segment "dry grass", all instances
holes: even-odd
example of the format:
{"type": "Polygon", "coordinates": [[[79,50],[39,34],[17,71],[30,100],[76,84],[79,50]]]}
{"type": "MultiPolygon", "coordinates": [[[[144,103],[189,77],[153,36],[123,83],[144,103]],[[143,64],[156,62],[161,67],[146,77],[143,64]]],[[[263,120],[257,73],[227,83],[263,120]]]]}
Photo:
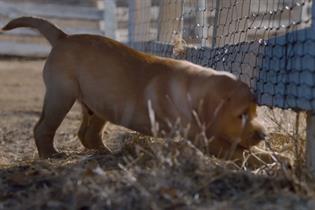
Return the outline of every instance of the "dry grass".
{"type": "Polygon", "coordinates": [[[305,116],[301,115],[297,125],[295,113],[277,110],[273,113],[270,109],[261,108],[259,116],[270,133],[270,138],[267,144],[262,146],[285,154],[294,160],[294,165],[290,166],[280,163],[265,165],[255,170],[239,167],[231,162],[219,160],[204,153],[186,140],[180,139],[157,139],[143,136],[120,127],[109,125],[105,133],[105,141],[115,152],[109,156],[91,151],[84,151],[75,135],[79,126],[80,114],[77,106],[72,109],[56,135],[57,147],[68,154],[67,158],[56,160],[39,160],[35,151],[32,134],[32,129],[39,116],[43,91],[43,86],[40,74],[43,61],[15,61],[1,60],[0,65],[0,117],[0,209],[28,209],[32,210],[41,209],[78,209],[82,210],[89,209],[195,209],[227,210],[238,209],[315,209],[314,182],[305,171],[304,162],[305,116]]]}

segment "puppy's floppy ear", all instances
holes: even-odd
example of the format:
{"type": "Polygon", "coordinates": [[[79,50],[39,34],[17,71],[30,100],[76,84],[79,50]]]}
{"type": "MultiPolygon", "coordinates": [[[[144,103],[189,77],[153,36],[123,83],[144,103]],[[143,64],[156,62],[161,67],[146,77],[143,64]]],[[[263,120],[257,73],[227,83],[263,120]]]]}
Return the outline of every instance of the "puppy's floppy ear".
{"type": "Polygon", "coordinates": [[[224,106],[227,102],[225,98],[221,97],[206,97],[204,101],[204,103],[202,107],[203,109],[202,116],[203,122],[205,122],[207,127],[209,126],[213,126],[214,123],[217,122],[218,119],[220,114],[224,108],[224,106]]]}
{"type": "Polygon", "coordinates": [[[253,90],[245,83],[238,79],[237,82],[237,84],[234,90],[234,92],[236,92],[241,95],[242,95],[248,99],[253,102],[257,102],[257,96],[255,95],[253,90]]]}

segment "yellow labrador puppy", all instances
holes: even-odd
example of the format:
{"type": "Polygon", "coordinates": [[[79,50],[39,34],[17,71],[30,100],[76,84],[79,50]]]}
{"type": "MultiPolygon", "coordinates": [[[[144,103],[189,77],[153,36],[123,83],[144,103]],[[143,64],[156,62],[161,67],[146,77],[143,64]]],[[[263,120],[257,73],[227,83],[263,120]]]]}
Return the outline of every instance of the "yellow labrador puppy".
{"type": "Polygon", "coordinates": [[[34,130],[34,136],[40,158],[48,158],[59,154],[54,147],[53,141],[56,130],[77,99],[83,106],[83,118],[79,133],[79,139],[86,148],[109,151],[102,141],[102,132],[104,124],[108,121],[148,135],[155,135],[168,134],[177,126],[189,138],[193,140],[197,136],[203,136],[210,140],[209,149],[210,153],[222,158],[237,159],[242,159],[243,151],[258,143],[265,137],[263,129],[256,119],[256,104],[254,98],[247,85],[235,78],[232,74],[220,72],[193,64],[189,62],[154,56],[137,51],[109,38],[95,35],[68,35],[51,23],[43,19],[32,17],[22,17],[10,21],[2,30],[9,30],[21,27],[28,27],[37,29],[49,42],[53,47],[47,59],[43,72],[43,76],[46,87],[43,109],[40,119],[34,130]]]}

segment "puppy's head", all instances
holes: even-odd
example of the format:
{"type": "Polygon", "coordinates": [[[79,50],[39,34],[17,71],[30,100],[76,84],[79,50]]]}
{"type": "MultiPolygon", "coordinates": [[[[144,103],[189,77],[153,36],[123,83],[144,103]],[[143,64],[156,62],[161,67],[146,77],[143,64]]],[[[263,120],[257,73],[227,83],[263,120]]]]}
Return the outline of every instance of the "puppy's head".
{"type": "Polygon", "coordinates": [[[208,121],[209,134],[217,138],[226,140],[232,144],[237,144],[247,149],[254,145],[258,144],[262,140],[264,140],[265,136],[265,132],[262,126],[257,120],[256,107],[256,103],[255,98],[251,92],[248,86],[240,81],[234,80],[231,85],[226,83],[220,99],[216,105],[213,113],[209,116],[210,122],[208,121]]]}

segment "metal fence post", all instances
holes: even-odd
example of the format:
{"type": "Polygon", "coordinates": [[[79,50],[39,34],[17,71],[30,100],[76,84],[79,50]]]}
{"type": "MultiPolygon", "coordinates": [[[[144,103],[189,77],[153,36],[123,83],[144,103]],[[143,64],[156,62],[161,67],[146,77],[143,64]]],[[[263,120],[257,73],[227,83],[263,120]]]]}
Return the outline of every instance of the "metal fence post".
{"type": "Polygon", "coordinates": [[[103,19],[103,25],[104,35],[110,38],[115,39],[116,37],[117,20],[116,15],[116,0],[103,0],[104,3],[103,8],[104,6],[103,19]]]}

